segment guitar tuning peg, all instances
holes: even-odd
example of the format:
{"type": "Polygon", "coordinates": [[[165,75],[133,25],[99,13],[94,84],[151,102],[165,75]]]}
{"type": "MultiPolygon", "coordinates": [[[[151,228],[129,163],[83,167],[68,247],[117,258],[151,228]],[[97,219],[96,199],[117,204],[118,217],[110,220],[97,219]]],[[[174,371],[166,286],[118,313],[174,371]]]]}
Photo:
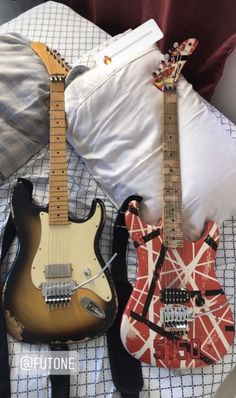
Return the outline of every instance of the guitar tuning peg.
{"type": "Polygon", "coordinates": [[[179,44],[180,43],[176,42],[173,44],[173,48],[177,48],[179,44]]]}
{"type": "Polygon", "coordinates": [[[170,57],[170,55],[169,54],[165,54],[164,57],[165,60],[168,61],[170,57]]]}

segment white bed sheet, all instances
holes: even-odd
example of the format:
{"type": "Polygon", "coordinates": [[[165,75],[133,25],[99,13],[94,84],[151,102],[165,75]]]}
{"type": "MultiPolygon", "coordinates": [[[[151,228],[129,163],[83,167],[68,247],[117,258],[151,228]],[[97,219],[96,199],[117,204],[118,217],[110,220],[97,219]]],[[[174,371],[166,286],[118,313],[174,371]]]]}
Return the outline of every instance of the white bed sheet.
{"type": "MultiPolygon", "coordinates": [[[[49,1],[38,6],[26,12],[10,22],[0,26],[0,32],[17,32],[32,40],[46,42],[50,47],[55,48],[63,55],[69,63],[74,63],[78,57],[84,54],[108,39],[109,35],[62,4],[49,1]]],[[[233,367],[236,362],[236,343],[227,355],[214,366],[209,366],[202,369],[190,370],[172,370],[156,368],[143,364],[144,386],[139,398],[204,398],[213,398],[216,390],[233,367]]],[[[103,398],[120,397],[113,384],[111,375],[106,342],[106,337],[102,336],[89,342],[71,345],[69,349],[79,351],[79,372],[71,377],[70,397],[103,398]]],[[[107,210],[107,219],[101,242],[101,251],[105,261],[109,258],[111,251],[112,227],[117,211],[87,170],[82,160],[68,144],[68,164],[70,204],[70,210],[73,216],[83,217],[89,209],[92,200],[95,196],[103,199],[107,210]]],[[[18,342],[8,335],[12,397],[35,398],[51,398],[51,388],[47,374],[42,372],[24,371],[19,368],[19,356],[23,353],[36,352],[49,350],[46,345],[32,345],[18,342]]],[[[9,197],[11,189],[18,176],[29,178],[34,183],[34,198],[41,203],[48,203],[48,147],[45,147],[7,180],[0,188],[0,237],[9,212],[9,197]]],[[[216,264],[218,277],[235,310],[235,249],[236,219],[226,220],[221,229],[221,242],[217,254],[216,264]]],[[[134,250],[130,246],[128,260],[130,281],[134,281],[136,270],[136,260],[134,250]]],[[[230,131],[233,137],[236,137],[236,127],[211,106],[210,108],[230,131]]],[[[14,257],[17,248],[15,241],[4,264],[4,273],[8,269],[14,257]]]]}

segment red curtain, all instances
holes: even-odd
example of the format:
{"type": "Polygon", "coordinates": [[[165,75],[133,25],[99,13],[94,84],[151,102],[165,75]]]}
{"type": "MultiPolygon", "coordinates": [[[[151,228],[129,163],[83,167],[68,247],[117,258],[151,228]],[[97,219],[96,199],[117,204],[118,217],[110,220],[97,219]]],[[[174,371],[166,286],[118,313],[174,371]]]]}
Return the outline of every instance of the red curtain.
{"type": "Polygon", "coordinates": [[[129,28],[134,28],[149,19],[154,18],[164,33],[164,37],[158,44],[159,48],[164,52],[168,51],[174,42],[180,42],[185,39],[191,37],[196,37],[199,41],[199,45],[184,67],[183,73],[188,80],[192,83],[195,89],[205,98],[209,100],[213,94],[215,86],[222,74],[225,61],[236,45],[236,0],[184,0],[68,0],[67,4],[81,15],[93,22],[112,35],[120,33],[129,28]]]}

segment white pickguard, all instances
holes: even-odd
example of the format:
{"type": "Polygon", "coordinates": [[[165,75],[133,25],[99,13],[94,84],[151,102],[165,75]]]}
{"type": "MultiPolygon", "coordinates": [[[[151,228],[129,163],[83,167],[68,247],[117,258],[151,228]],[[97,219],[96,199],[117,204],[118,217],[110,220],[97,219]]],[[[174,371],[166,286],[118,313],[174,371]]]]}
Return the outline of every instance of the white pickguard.
{"type": "MultiPolygon", "coordinates": [[[[101,267],[95,254],[94,241],[96,233],[100,223],[101,215],[101,209],[99,204],[97,204],[95,212],[93,216],[85,222],[77,223],[70,222],[66,225],[49,225],[49,217],[48,213],[40,212],[41,228],[41,240],[31,268],[31,272],[32,282],[37,288],[41,288],[42,283],[48,281],[45,277],[45,266],[49,264],[71,264],[72,270],[72,274],[70,279],[74,280],[76,284],[80,284],[93,277],[101,271],[101,267]]],[[[83,287],[91,290],[105,301],[110,301],[112,297],[111,289],[105,275],[101,274],[98,278],[84,285],[83,287]]],[[[61,277],[58,281],[62,281],[61,277]]]]}

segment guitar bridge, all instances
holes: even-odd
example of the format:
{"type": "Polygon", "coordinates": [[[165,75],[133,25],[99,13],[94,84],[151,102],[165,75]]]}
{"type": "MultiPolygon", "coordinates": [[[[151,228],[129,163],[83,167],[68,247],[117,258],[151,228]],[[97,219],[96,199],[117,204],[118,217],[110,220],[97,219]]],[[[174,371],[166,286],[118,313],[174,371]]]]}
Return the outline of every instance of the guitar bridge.
{"type": "Polygon", "coordinates": [[[73,290],[76,285],[75,281],[65,281],[61,282],[43,282],[41,287],[42,295],[44,296],[45,302],[49,307],[49,309],[53,309],[58,308],[69,306],[71,302],[71,297],[74,292],[73,291],[73,290]]]}
{"type": "Polygon", "coordinates": [[[170,305],[160,309],[160,319],[163,324],[164,328],[166,331],[175,332],[187,332],[189,329],[189,322],[193,320],[194,315],[193,314],[193,310],[190,308],[179,306],[172,306],[170,305]]]}

